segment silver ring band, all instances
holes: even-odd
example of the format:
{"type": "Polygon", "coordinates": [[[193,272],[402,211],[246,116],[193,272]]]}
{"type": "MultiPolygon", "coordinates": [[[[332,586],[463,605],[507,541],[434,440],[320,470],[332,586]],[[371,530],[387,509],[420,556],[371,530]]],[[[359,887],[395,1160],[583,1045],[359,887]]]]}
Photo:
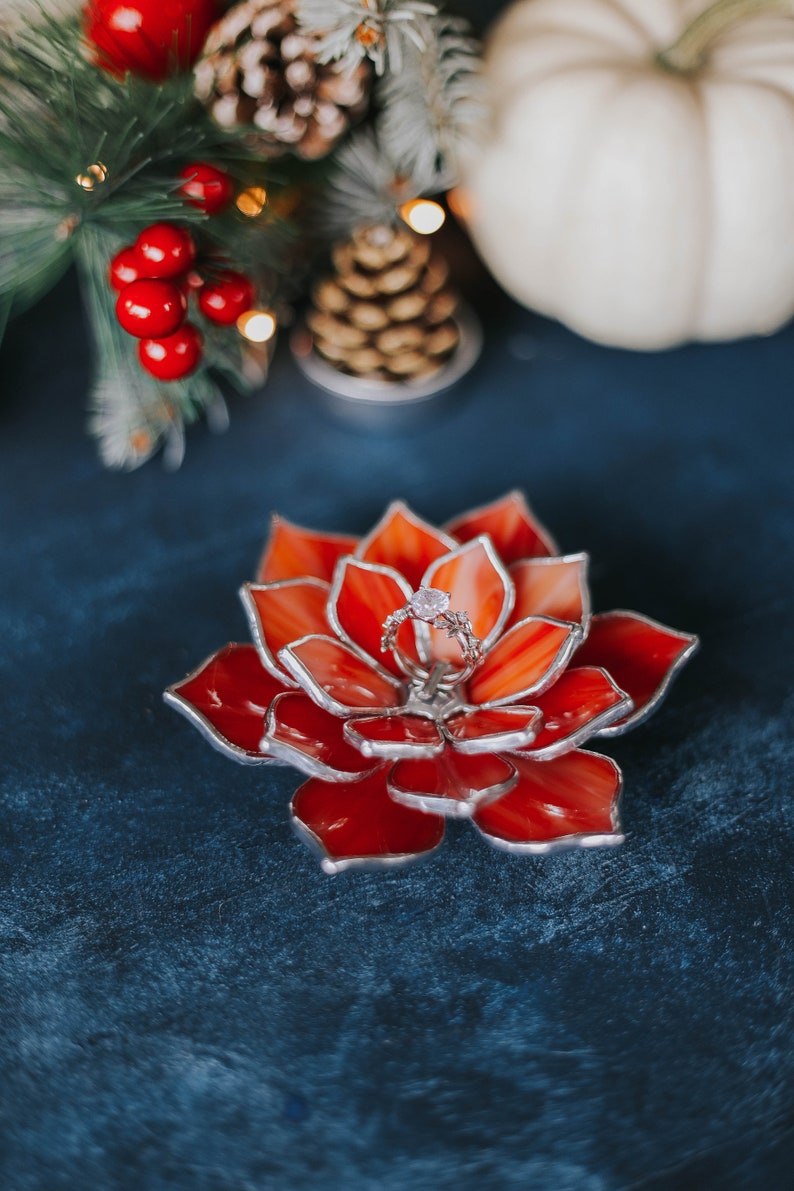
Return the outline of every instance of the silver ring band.
{"type": "Polygon", "coordinates": [[[456,640],[461,650],[464,667],[435,682],[436,689],[449,689],[467,680],[483,659],[482,640],[475,635],[467,611],[449,611],[450,594],[431,588],[422,587],[415,591],[403,607],[390,614],[383,623],[383,632],[380,645],[381,652],[391,651],[404,673],[412,680],[426,682],[430,676],[412,659],[406,656],[396,643],[398,630],[407,620],[419,620],[438,630],[446,630],[447,636],[456,640]]]}

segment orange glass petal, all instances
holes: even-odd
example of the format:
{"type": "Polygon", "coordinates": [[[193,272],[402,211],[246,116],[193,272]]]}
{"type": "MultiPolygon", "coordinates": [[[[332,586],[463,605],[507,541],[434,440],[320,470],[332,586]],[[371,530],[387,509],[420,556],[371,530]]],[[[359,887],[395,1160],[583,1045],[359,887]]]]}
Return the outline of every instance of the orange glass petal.
{"type": "Polygon", "coordinates": [[[271,706],[268,716],[267,738],[273,755],[305,772],[331,780],[356,779],[373,770],[373,763],[362,756],[344,737],[344,721],[320,708],[307,696],[301,692],[288,692],[277,697],[271,706]]]}
{"type": "Polygon", "coordinates": [[[347,646],[330,637],[316,636],[292,644],[282,651],[280,658],[288,671],[308,694],[321,706],[335,714],[343,715],[352,712],[399,706],[403,702],[401,684],[381,673],[347,646]]]}
{"type": "Polygon", "coordinates": [[[367,538],[363,540],[356,555],[364,560],[393,568],[405,577],[412,590],[418,588],[427,569],[433,561],[455,547],[455,541],[438,529],[418,517],[401,502],[395,502],[387,511],[386,515],[367,538]]]}
{"type": "Polygon", "coordinates": [[[275,515],[272,520],[270,538],[256,576],[258,582],[263,583],[292,578],[311,577],[330,582],[338,559],[343,555],[352,553],[358,543],[358,539],[346,536],[319,533],[295,526],[275,515]]]}
{"type": "Polygon", "coordinates": [[[517,781],[515,767],[504,757],[492,753],[470,756],[447,750],[440,756],[425,760],[401,760],[396,763],[389,774],[388,787],[392,797],[409,805],[417,806],[427,812],[438,812],[460,816],[470,816],[477,805],[505,795],[517,781]]]}
{"type": "Polygon", "coordinates": [[[444,741],[435,720],[426,717],[406,713],[394,715],[371,717],[360,717],[347,721],[346,735],[366,756],[382,756],[394,758],[418,751],[427,752],[431,750],[440,752],[444,746],[444,741]]]}
{"type": "Polygon", "coordinates": [[[604,667],[620,688],[631,696],[634,706],[632,711],[607,731],[615,733],[645,717],[664,694],[677,670],[697,647],[697,637],[675,631],[632,612],[613,612],[593,617],[590,634],[575,657],[577,664],[604,667]]]}
{"type": "Polygon", "coordinates": [[[589,609],[587,585],[587,558],[584,554],[568,558],[551,558],[547,560],[524,560],[513,565],[509,572],[515,587],[516,596],[514,608],[510,620],[511,625],[530,616],[544,616],[559,620],[580,623],[589,609]]]}
{"type": "Polygon", "coordinates": [[[368,538],[312,532],[277,518],[255,582],[241,592],[256,645],[226,645],[165,695],[218,749],[240,761],[254,763],[276,760],[294,765],[309,778],[292,799],[294,825],[320,850],[327,873],[358,865],[400,863],[437,848],[443,837],[445,815],[469,816],[489,842],[514,853],[542,853],[561,847],[620,843],[618,816],[621,776],[614,761],[579,749],[590,736],[618,734],[651,712],[698,641],[629,611],[590,617],[586,555],[556,556],[554,543],[516,492],[455,520],[447,533],[421,520],[401,501],[392,505],[368,538]],[[481,657],[466,628],[451,637],[421,619],[435,608],[439,616],[467,613],[482,647],[481,657]],[[406,608],[394,652],[380,653],[384,622],[406,608]],[[448,609],[436,591],[413,595],[422,586],[450,593],[448,609]],[[400,671],[395,654],[413,674],[410,680],[400,671]]]}
{"type": "MultiPolygon", "coordinates": [[[[389,614],[402,607],[411,595],[411,589],[397,575],[353,559],[345,559],[337,570],[334,586],[334,596],[330,612],[336,628],[346,637],[385,667],[397,675],[402,674],[391,651],[381,652],[380,645],[384,622],[389,614]]],[[[398,644],[403,651],[416,660],[418,656],[412,622],[407,622],[398,630],[398,644]]]]}
{"type": "MultiPolygon", "coordinates": [[[[484,541],[477,540],[460,547],[430,566],[423,580],[424,585],[450,593],[450,611],[467,611],[475,636],[484,641],[495,633],[505,621],[512,607],[513,587],[508,575],[484,541]]],[[[430,630],[432,657],[461,665],[461,652],[459,644],[442,630],[430,630]]]]}
{"type": "Polygon", "coordinates": [[[482,664],[470,679],[468,689],[471,702],[479,704],[483,703],[515,701],[544,688],[565,663],[578,636],[576,630],[570,626],[538,618],[529,618],[510,629],[487,654],[482,664]]]}
{"type": "Polygon", "coordinates": [[[534,707],[504,707],[491,709],[479,708],[462,711],[450,717],[445,723],[445,730],[455,747],[464,752],[479,752],[520,748],[526,747],[533,741],[542,723],[541,713],[534,707]]]}
{"type": "Polygon", "coordinates": [[[527,750],[530,754],[550,750],[565,751],[566,743],[570,747],[579,744],[608,724],[620,718],[621,712],[630,709],[629,697],[616,686],[605,671],[599,668],[582,666],[568,668],[547,691],[534,699],[543,716],[543,727],[527,750]]]}
{"type": "Polygon", "coordinates": [[[391,798],[386,790],[385,771],[381,770],[359,782],[338,784],[311,779],[299,788],[292,801],[292,813],[296,827],[324,856],[323,867],[326,872],[334,873],[352,865],[370,862],[393,863],[405,861],[432,850],[440,844],[444,833],[444,818],[402,805],[391,798]]]}
{"type": "Polygon", "coordinates": [[[273,586],[249,585],[245,587],[243,599],[250,617],[255,638],[262,647],[267,660],[276,665],[276,656],[283,647],[293,641],[310,634],[329,634],[330,628],[326,613],[326,606],[330,590],[328,584],[319,581],[297,580],[273,586]]]}
{"type": "Polygon", "coordinates": [[[518,492],[513,492],[498,500],[468,513],[450,523],[447,527],[448,531],[461,541],[468,541],[482,534],[489,534],[502,561],[509,564],[524,558],[552,555],[557,553],[554,541],[532,514],[522,494],[518,492]]]}
{"type": "Polygon", "coordinates": [[[538,762],[512,757],[520,775],[518,782],[504,798],[478,809],[473,822],[493,843],[513,851],[542,852],[562,843],[588,843],[597,844],[621,842],[617,813],[617,805],[621,787],[621,772],[612,760],[597,754],[574,751],[554,760],[538,762]]]}
{"type": "Polygon", "coordinates": [[[235,755],[242,753],[253,759],[263,759],[260,744],[264,731],[266,713],[273,699],[285,689],[284,685],[266,671],[254,646],[247,644],[230,644],[213,655],[188,677],[168,688],[166,700],[183,713],[216,744],[235,755]]]}

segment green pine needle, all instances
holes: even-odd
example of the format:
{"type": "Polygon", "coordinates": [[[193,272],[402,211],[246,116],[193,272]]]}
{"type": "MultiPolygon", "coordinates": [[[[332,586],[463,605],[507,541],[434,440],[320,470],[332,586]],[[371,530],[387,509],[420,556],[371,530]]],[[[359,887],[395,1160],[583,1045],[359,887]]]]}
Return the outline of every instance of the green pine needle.
{"type": "Polygon", "coordinates": [[[15,33],[0,47],[0,340],[9,315],[36,302],[72,264],[76,265],[97,353],[90,425],[108,466],[134,468],[162,445],[175,461],[181,456],[184,423],[220,408],[216,376],[243,391],[260,386],[266,370],[269,351],[252,347],[231,328],[215,327],[199,319],[206,344],[200,368],[186,381],[161,384],[140,368],[135,340],[119,327],[106,271],[113,255],[149,224],[167,220],[190,225],[205,276],[216,268],[237,268],[255,281],[261,301],[275,310],[298,295],[312,262],[311,236],[295,215],[277,219],[272,212],[296,208],[304,213],[323,207],[328,231],[365,220],[393,218],[397,193],[422,194],[445,188],[454,181],[459,150],[477,113],[477,47],[460,21],[440,16],[430,0],[385,0],[374,8],[343,0],[305,2],[300,9],[311,28],[314,18],[334,33],[325,58],[363,53],[356,33],[363,13],[385,36],[371,114],[378,136],[357,129],[337,153],[314,165],[283,157],[276,166],[261,159],[251,129],[220,130],[194,96],[190,72],[156,84],[133,76],[117,79],[92,61],[77,17],[66,21],[41,14],[36,24],[15,33]],[[180,195],[181,171],[192,162],[210,162],[230,174],[239,190],[263,187],[271,200],[260,215],[248,219],[233,205],[209,218],[180,195]]]}
{"type": "Polygon", "coordinates": [[[157,85],[131,76],[119,81],[90,62],[77,20],[62,22],[43,16],[39,24],[18,34],[0,48],[0,212],[0,334],[7,316],[36,302],[71,264],[76,264],[96,351],[91,421],[104,462],[115,467],[135,467],[165,442],[179,438],[182,426],[218,400],[218,389],[209,369],[214,368],[241,391],[252,389],[252,373],[244,342],[233,329],[205,328],[206,352],[200,369],[186,381],[160,384],[141,369],[136,356],[136,342],[121,329],[114,314],[116,295],[106,281],[111,257],[151,222],[174,220],[191,225],[204,255],[251,275],[268,301],[276,302],[279,275],[290,276],[285,260],[295,233],[289,224],[268,215],[249,220],[233,207],[211,218],[179,196],[180,171],[192,161],[209,161],[228,172],[241,189],[254,184],[276,195],[292,182],[286,170],[279,177],[245,146],[244,138],[219,130],[192,96],[192,75],[180,76],[157,85]]]}

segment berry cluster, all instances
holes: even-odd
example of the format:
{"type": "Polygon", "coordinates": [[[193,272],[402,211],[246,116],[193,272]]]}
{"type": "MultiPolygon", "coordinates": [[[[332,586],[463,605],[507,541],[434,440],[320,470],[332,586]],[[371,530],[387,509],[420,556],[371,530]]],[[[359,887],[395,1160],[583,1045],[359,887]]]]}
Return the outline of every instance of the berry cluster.
{"type": "MultiPolygon", "coordinates": [[[[206,277],[196,269],[197,251],[192,235],[184,228],[169,222],[157,222],[143,229],[133,245],[122,248],[109,263],[109,283],[118,293],[115,310],[121,327],[139,340],[138,355],[141,366],[159,381],[175,381],[187,377],[198,367],[203,355],[203,335],[197,326],[187,320],[189,296],[195,293],[199,313],[212,324],[229,327],[254,304],[255,286],[244,273],[208,265],[206,277]]],[[[212,166],[200,162],[184,168],[181,192],[187,202],[213,216],[229,203],[234,191],[231,177],[212,166]]]]}

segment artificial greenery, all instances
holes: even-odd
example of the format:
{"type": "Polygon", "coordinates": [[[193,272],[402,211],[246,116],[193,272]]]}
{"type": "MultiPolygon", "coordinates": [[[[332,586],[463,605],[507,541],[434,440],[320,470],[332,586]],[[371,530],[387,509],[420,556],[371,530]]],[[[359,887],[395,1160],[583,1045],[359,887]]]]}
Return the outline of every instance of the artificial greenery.
{"type": "Polygon", "coordinates": [[[374,84],[370,115],[327,160],[311,166],[287,155],[274,161],[259,157],[249,129],[220,130],[194,96],[191,72],[156,83],[130,75],[120,80],[93,63],[77,19],[58,20],[42,13],[36,23],[13,34],[0,50],[0,336],[8,316],[36,302],[72,264],[76,266],[97,356],[89,425],[106,465],[134,468],[162,445],[173,463],[181,458],[184,425],[202,412],[218,423],[225,417],[218,379],[244,390],[262,385],[267,355],[226,328],[205,328],[205,354],[199,369],[185,381],[160,383],[139,368],[134,342],[117,324],[107,270],[111,257],[151,222],[172,221],[190,225],[203,253],[247,274],[256,282],[261,300],[278,313],[294,301],[321,240],[361,223],[394,219],[403,199],[442,190],[455,182],[457,148],[476,112],[476,47],[458,22],[439,15],[436,5],[417,0],[295,0],[305,31],[324,34],[318,57],[373,61],[374,84]],[[269,200],[254,217],[242,214],[235,204],[209,218],[180,195],[180,169],[195,161],[209,161],[233,177],[238,193],[253,187],[266,191],[269,200]]]}
{"type": "MultiPolygon", "coordinates": [[[[0,74],[6,81],[0,92],[0,301],[8,314],[30,305],[48,291],[70,264],[76,264],[97,354],[96,378],[90,400],[92,430],[98,437],[103,461],[112,466],[136,466],[164,442],[180,442],[183,424],[219,401],[219,391],[210,370],[219,367],[238,388],[249,387],[242,358],[236,363],[217,350],[206,352],[204,364],[190,380],[162,385],[141,371],[134,356],[135,345],[117,324],[113,311],[115,295],[106,281],[109,259],[151,222],[176,219],[195,226],[220,258],[256,277],[278,277],[286,259],[291,229],[266,211],[261,220],[246,219],[235,209],[209,219],[179,195],[180,169],[190,161],[209,159],[238,179],[241,188],[257,183],[273,194],[286,184],[283,165],[277,172],[246,149],[242,139],[222,133],[193,99],[191,75],[179,75],[157,85],[130,75],[121,81],[95,66],[86,53],[78,20],[60,23],[43,15],[40,24],[17,33],[0,51],[0,74]],[[104,181],[89,172],[98,162],[107,175],[104,181]]],[[[245,345],[238,341],[233,347],[241,358],[245,345]]]]}

